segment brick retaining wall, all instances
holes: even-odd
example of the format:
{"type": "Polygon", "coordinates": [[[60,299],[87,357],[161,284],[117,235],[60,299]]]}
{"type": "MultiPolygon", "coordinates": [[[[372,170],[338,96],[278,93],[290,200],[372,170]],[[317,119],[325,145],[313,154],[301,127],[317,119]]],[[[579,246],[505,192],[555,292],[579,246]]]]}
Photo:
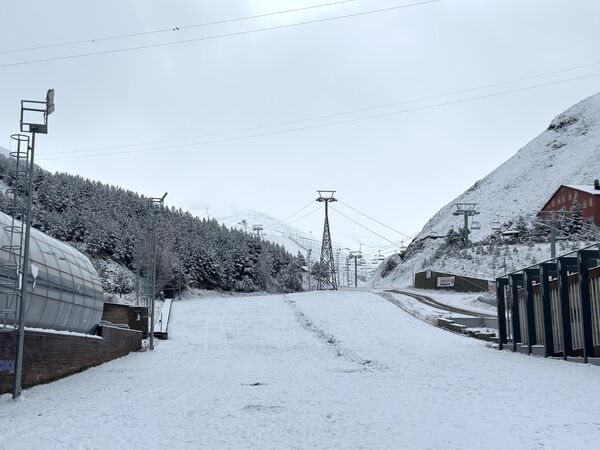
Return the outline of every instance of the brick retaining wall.
{"type": "MultiPolygon", "coordinates": [[[[25,338],[23,373],[23,386],[27,387],[51,381],[126,355],[131,352],[139,351],[141,347],[141,331],[125,329],[102,325],[99,329],[99,336],[90,336],[62,334],[50,332],[26,330],[25,338]]],[[[0,331],[0,394],[12,391],[13,382],[13,371],[9,372],[14,358],[16,335],[14,331],[0,331]]]]}
{"type": "Polygon", "coordinates": [[[123,324],[128,325],[130,329],[141,331],[144,339],[148,336],[148,307],[125,305],[105,302],[103,311],[102,320],[115,324],[123,324]]]}

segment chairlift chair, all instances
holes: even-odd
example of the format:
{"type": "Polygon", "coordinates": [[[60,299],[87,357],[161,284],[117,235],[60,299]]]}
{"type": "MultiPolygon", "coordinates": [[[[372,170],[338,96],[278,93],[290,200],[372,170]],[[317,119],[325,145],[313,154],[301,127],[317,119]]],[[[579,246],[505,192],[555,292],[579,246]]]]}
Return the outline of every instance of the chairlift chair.
{"type": "Polygon", "coordinates": [[[473,230],[477,230],[481,229],[481,223],[477,221],[473,221],[471,225],[471,229],[473,230]]]}

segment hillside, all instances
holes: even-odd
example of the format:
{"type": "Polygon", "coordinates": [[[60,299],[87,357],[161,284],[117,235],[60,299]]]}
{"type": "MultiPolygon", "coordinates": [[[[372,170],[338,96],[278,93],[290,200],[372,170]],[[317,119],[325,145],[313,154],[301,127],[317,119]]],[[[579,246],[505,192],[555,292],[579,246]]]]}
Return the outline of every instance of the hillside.
{"type": "Polygon", "coordinates": [[[320,252],[321,243],[309,236],[309,234],[297,228],[270,216],[262,212],[251,209],[235,209],[227,211],[219,211],[216,217],[217,221],[231,228],[252,233],[254,225],[261,225],[263,228],[260,232],[261,237],[265,240],[284,247],[290,254],[295,255],[299,252],[306,256],[307,249],[311,248],[314,256],[320,252]]]}
{"type": "Polygon", "coordinates": [[[521,218],[528,228],[541,208],[561,184],[592,185],[594,180],[600,177],[600,93],[580,102],[554,118],[547,129],[499,167],[441,209],[429,220],[410,246],[404,258],[393,257],[379,268],[373,280],[374,285],[394,284],[399,285],[410,284],[412,272],[425,268],[440,269],[459,274],[474,275],[491,278],[504,268],[516,267],[549,257],[548,246],[538,243],[510,252],[496,252],[496,263],[485,257],[485,249],[479,248],[479,259],[476,248],[462,259],[436,253],[450,229],[458,230],[462,225],[462,218],[451,214],[456,210],[455,203],[476,203],[480,214],[475,219],[481,223],[481,229],[472,231],[470,238],[473,242],[487,242],[494,233],[491,223],[498,222],[506,229],[521,218]],[[511,261],[505,263],[509,255],[511,261]]]}
{"type": "MultiPolygon", "coordinates": [[[[33,226],[55,238],[73,245],[91,258],[102,279],[105,292],[125,294],[135,289],[133,271],[144,262],[142,252],[147,219],[146,198],[134,192],[64,173],[50,173],[38,167],[34,172],[33,226]]],[[[291,255],[281,246],[262,240],[238,230],[232,230],[214,220],[200,219],[177,208],[166,208],[158,216],[157,239],[157,277],[155,291],[182,286],[198,288],[248,292],[259,291],[300,291],[304,260],[291,255]]],[[[11,186],[14,161],[0,154],[0,186],[11,186]]],[[[7,212],[8,198],[0,188],[0,211],[7,212]]]]}

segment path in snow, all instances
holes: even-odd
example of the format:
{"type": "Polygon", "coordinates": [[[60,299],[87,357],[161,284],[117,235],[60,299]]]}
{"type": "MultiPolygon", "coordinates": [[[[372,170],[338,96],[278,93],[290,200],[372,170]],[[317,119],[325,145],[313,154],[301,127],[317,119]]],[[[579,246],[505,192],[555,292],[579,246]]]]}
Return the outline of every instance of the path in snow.
{"type": "Polygon", "coordinates": [[[26,390],[18,403],[6,396],[0,397],[0,448],[316,448],[567,448],[597,448],[600,437],[600,399],[594,393],[600,390],[600,368],[495,351],[480,342],[440,330],[414,318],[378,296],[364,292],[341,291],[262,297],[197,299],[174,302],[168,341],[160,342],[155,351],[135,354],[50,384],[26,390]]]}

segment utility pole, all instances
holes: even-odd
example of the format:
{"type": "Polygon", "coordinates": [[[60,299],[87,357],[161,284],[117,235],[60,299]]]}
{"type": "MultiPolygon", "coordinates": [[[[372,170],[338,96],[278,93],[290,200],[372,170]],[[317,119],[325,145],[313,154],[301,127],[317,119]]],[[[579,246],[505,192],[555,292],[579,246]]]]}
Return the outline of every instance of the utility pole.
{"type": "Polygon", "coordinates": [[[358,259],[362,259],[362,253],[359,249],[359,251],[351,251],[350,253],[350,257],[355,259],[354,260],[354,273],[355,275],[354,280],[354,284],[356,288],[358,284],[358,282],[357,284],[358,276],[358,272],[357,268],[358,264],[358,259]]]}
{"type": "Polygon", "coordinates": [[[557,231],[560,231],[564,221],[554,215],[549,219],[539,219],[538,223],[550,229],[550,247],[551,257],[553,260],[556,256],[556,249],[557,231]]]}
{"type": "Polygon", "coordinates": [[[148,216],[146,240],[147,274],[145,294],[147,299],[147,305],[149,309],[150,324],[149,341],[149,349],[153,351],[154,347],[155,303],[156,275],[156,254],[157,232],[156,228],[157,222],[157,215],[164,205],[164,200],[167,195],[167,192],[160,198],[147,198],[147,210],[148,216]]]}
{"type": "Polygon", "coordinates": [[[319,197],[315,200],[318,202],[323,202],[325,205],[325,215],[321,254],[319,270],[320,272],[317,285],[317,290],[322,290],[328,288],[333,290],[337,290],[337,283],[335,271],[334,258],[328,216],[328,203],[338,201],[334,197],[335,191],[318,190],[319,197]]]}
{"type": "MultiPolygon", "coordinates": [[[[54,90],[50,88],[47,92],[45,101],[21,100],[20,127],[21,133],[31,133],[30,145],[28,145],[29,160],[28,177],[26,193],[26,210],[24,223],[25,229],[23,246],[24,247],[18,275],[21,282],[18,309],[18,332],[16,346],[14,369],[13,400],[20,396],[22,388],[22,375],[25,329],[25,299],[27,292],[29,269],[29,257],[31,226],[34,168],[35,141],[37,134],[47,134],[48,128],[48,116],[55,110],[54,97],[54,90]],[[31,122],[31,116],[38,118],[42,115],[43,122],[31,122]]],[[[18,143],[22,143],[21,139],[17,139],[18,143]]]]}
{"type": "Polygon", "coordinates": [[[337,285],[339,286],[341,285],[340,278],[341,267],[340,266],[340,258],[341,248],[339,248],[336,250],[337,256],[337,285]]]}
{"type": "Polygon", "coordinates": [[[350,280],[350,261],[351,257],[349,254],[346,258],[346,263],[345,267],[346,275],[346,282],[348,287],[352,286],[351,285],[350,280]]]}
{"type": "Polygon", "coordinates": [[[310,247],[307,252],[308,256],[308,289],[310,292],[311,288],[311,273],[312,269],[311,256],[312,250],[310,247]]]}
{"type": "Polygon", "coordinates": [[[463,240],[465,249],[469,247],[469,217],[471,217],[480,214],[476,209],[476,203],[455,203],[457,210],[452,215],[458,216],[462,215],[464,217],[463,234],[463,240]]]}

